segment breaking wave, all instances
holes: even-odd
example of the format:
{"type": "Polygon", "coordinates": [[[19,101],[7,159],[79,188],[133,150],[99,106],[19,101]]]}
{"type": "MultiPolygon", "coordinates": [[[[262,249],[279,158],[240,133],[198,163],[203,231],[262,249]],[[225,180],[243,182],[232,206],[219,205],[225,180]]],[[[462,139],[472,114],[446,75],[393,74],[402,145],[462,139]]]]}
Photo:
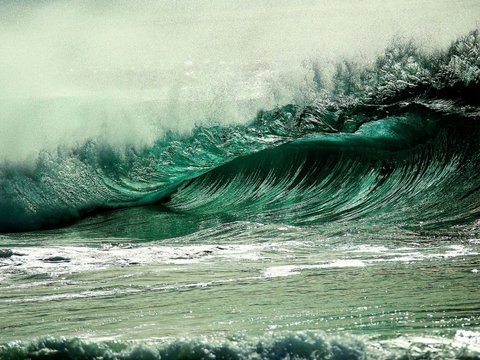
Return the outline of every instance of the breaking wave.
{"type": "Polygon", "coordinates": [[[370,341],[353,338],[326,336],[320,333],[310,332],[291,332],[252,337],[238,336],[222,339],[181,339],[156,343],[127,342],[115,341],[92,342],[75,338],[40,338],[30,342],[14,342],[0,346],[0,355],[4,360],[15,359],[178,359],[326,359],[437,359],[477,359],[480,354],[477,345],[464,343],[462,336],[457,336],[452,341],[439,338],[424,339],[418,338],[405,338],[392,341],[370,341]]]}
{"type": "Polygon", "coordinates": [[[91,139],[75,147],[58,147],[56,151],[42,151],[33,165],[5,162],[0,167],[0,232],[23,231],[62,226],[92,213],[115,208],[161,203],[164,211],[213,216],[218,214],[231,220],[271,221],[297,225],[315,225],[327,222],[363,219],[414,228],[431,229],[475,222],[480,212],[479,138],[480,132],[480,36],[477,30],[451,44],[448,49],[431,54],[424,53],[411,43],[395,43],[371,65],[365,66],[346,61],[338,63],[330,85],[322,75],[321,68],[314,71],[315,94],[307,105],[292,104],[262,111],[248,125],[197,127],[188,135],[170,132],[158,139],[154,145],[142,148],[112,145],[91,139]]]}

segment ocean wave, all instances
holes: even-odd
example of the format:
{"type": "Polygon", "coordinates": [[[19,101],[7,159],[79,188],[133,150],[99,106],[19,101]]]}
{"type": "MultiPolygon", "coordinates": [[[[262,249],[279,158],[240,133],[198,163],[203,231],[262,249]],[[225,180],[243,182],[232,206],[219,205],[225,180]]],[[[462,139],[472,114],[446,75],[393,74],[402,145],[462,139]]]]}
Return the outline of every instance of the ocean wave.
{"type": "Polygon", "coordinates": [[[198,127],[189,136],[170,132],[147,148],[113,146],[98,140],[90,140],[76,147],[60,147],[54,152],[42,151],[34,164],[3,163],[0,168],[0,232],[23,231],[62,226],[89,214],[104,210],[163,202],[169,211],[186,212],[227,213],[234,219],[238,217],[265,219],[292,224],[317,224],[325,222],[379,217],[387,223],[414,224],[432,228],[470,222],[478,218],[479,180],[477,172],[480,156],[478,145],[480,107],[480,38],[477,30],[453,43],[447,50],[427,55],[411,43],[395,43],[369,68],[348,62],[339,62],[330,86],[321,86],[321,70],[315,73],[317,85],[313,99],[308,105],[291,104],[260,112],[249,125],[198,127]]]}

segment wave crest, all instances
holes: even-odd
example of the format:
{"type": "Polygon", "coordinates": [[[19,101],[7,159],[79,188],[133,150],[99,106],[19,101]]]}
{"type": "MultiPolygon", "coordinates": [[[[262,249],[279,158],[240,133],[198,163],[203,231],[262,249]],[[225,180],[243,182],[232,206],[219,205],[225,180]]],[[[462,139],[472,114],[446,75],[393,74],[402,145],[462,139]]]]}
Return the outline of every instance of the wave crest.
{"type": "MultiPolygon", "coordinates": [[[[449,49],[428,55],[410,43],[392,45],[370,68],[347,62],[338,63],[331,90],[320,88],[321,75],[318,71],[313,74],[316,85],[314,101],[307,105],[291,104],[268,111],[261,111],[249,125],[197,127],[190,136],[169,132],[151,146],[140,149],[132,147],[118,147],[91,140],[74,148],[58,148],[56,152],[42,152],[33,166],[5,162],[0,167],[0,231],[23,231],[61,225],[95,211],[172,200],[170,205],[177,210],[187,208],[188,200],[182,204],[179,199],[188,198],[185,184],[191,180],[205,192],[220,191],[219,184],[229,178],[231,190],[246,171],[253,171],[246,182],[235,190],[237,199],[245,199],[244,194],[253,191],[242,186],[267,186],[266,194],[277,196],[270,191],[287,191],[283,197],[299,208],[303,197],[314,197],[318,203],[313,207],[318,213],[328,201],[316,196],[334,197],[351,206],[365,206],[357,215],[368,215],[368,204],[373,202],[389,207],[401,197],[420,202],[435,183],[438,196],[451,185],[457,198],[469,201],[465,212],[452,205],[448,210],[438,207],[431,214],[449,214],[438,219],[428,218],[434,223],[443,223],[447,218],[466,223],[477,216],[478,177],[475,170],[480,158],[477,142],[480,99],[480,36],[477,29],[453,43],[449,49]],[[238,174],[225,175],[219,180],[205,173],[219,174],[230,166],[230,171],[239,164],[238,174]],[[261,161],[263,177],[256,179],[259,170],[249,168],[248,161],[261,161]],[[286,162],[290,168],[274,165],[294,156],[301,159],[286,162]],[[307,191],[299,197],[292,196],[292,189],[307,191]],[[359,193],[372,198],[357,204],[359,193]],[[329,188],[332,184],[346,191],[342,192],[329,188]],[[273,167],[269,168],[268,157],[273,159],[273,167]],[[353,171],[353,166],[364,170],[353,171]],[[335,180],[329,183],[334,173],[335,180]]],[[[262,202],[256,202],[256,214],[261,211],[262,202]]]]}

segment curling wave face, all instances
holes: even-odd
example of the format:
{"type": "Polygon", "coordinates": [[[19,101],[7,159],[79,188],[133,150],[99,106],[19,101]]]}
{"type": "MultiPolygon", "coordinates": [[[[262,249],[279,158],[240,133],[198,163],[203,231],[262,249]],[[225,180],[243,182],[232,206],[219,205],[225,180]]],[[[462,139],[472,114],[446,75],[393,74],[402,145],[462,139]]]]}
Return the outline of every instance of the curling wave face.
{"type": "Polygon", "coordinates": [[[42,152],[33,166],[5,162],[0,168],[0,232],[22,231],[61,226],[98,211],[132,206],[161,203],[161,211],[185,214],[198,219],[217,217],[219,222],[242,220],[278,222],[295,225],[315,225],[359,219],[422,229],[438,229],[457,224],[469,224],[477,219],[480,209],[479,174],[480,150],[478,145],[480,106],[480,34],[476,30],[453,43],[447,51],[427,56],[410,44],[394,44],[369,68],[347,62],[339,63],[330,89],[323,89],[317,73],[319,89],[315,101],[307,105],[292,104],[261,112],[249,125],[198,127],[188,136],[170,132],[146,148],[121,148],[91,140],[74,148],[58,148],[56,152],[42,152]]]}

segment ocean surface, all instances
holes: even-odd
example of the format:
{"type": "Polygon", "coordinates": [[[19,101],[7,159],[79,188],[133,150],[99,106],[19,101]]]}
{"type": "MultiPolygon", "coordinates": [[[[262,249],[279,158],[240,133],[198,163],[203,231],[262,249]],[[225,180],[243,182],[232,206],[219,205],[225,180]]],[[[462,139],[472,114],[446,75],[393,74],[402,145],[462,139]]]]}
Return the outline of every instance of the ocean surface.
{"type": "Polygon", "coordinates": [[[88,72],[73,69],[68,78],[102,87],[102,96],[86,96],[85,87],[68,97],[43,90],[26,98],[10,94],[1,98],[0,111],[2,116],[0,178],[0,359],[480,359],[480,32],[474,29],[433,50],[408,39],[394,39],[369,62],[338,58],[333,62],[304,62],[301,74],[289,77],[265,61],[184,63],[182,87],[173,92],[157,85],[178,80],[170,65],[160,69],[88,72]],[[104,90],[113,77],[122,90],[104,90]],[[199,84],[206,79],[216,79],[207,92],[199,84]],[[215,74],[230,78],[219,84],[215,74]],[[140,90],[145,81],[156,83],[140,90]],[[29,133],[17,134],[28,125],[29,133]]]}

